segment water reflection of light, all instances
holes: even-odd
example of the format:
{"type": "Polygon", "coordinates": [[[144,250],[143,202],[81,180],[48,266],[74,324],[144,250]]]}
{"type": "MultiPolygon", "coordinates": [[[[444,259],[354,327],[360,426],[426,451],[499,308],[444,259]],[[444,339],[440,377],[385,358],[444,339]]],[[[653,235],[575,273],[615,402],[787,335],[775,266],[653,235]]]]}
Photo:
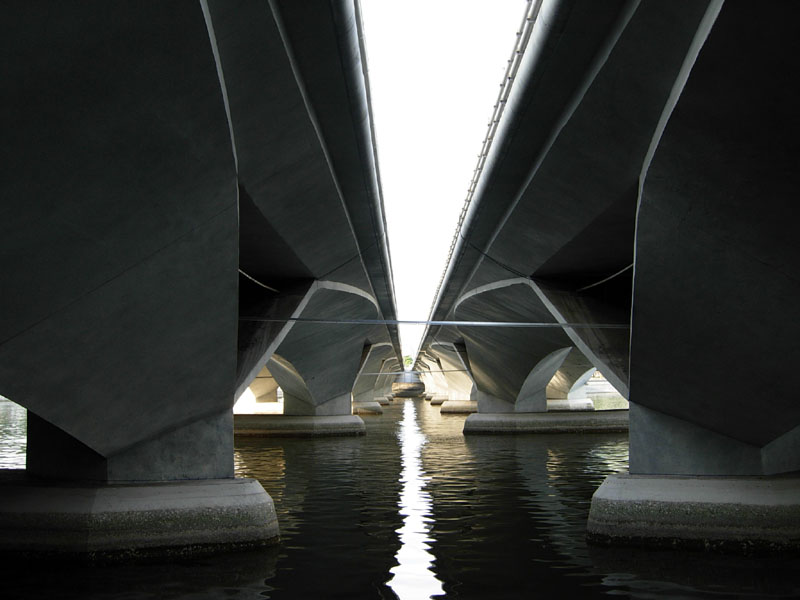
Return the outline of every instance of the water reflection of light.
{"type": "Polygon", "coordinates": [[[426,484],[421,465],[421,451],[426,441],[416,422],[416,409],[413,401],[406,401],[404,405],[403,418],[399,435],[401,446],[403,467],[401,477],[403,486],[399,501],[400,513],[404,517],[403,525],[399,531],[401,546],[395,557],[399,565],[390,570],[394,577],[387,583],[401,599],[411,599],[426,598],[443,593],[441,582],[436,578],[431,569],[433,557],[429,551],[429,538],[431,505],[430,495],[424,490],[426,484]]]}

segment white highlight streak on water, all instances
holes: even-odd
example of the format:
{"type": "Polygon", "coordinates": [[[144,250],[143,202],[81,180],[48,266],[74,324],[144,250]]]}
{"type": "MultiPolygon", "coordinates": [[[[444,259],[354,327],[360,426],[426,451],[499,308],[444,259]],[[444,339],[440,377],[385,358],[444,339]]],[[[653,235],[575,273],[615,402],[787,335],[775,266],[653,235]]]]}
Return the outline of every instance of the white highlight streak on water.
{"type": "Polygon", "coordinates": [[[429,550],[431,540],[429,536],[431,507],[430,495],[424,489],[426,485],[421,462],[421,451],[426,442],[426,438],[417,425],[414,400],[404,400],[403,418],[399,434],[401,446],[403,467],[401,478],[403,485],[399,505],[401,513],[404,518],[399,534],[402,545],[396,554],[397,566],[390,570],[394,577],[387,583],[402,600],[425,598],[444,593],[441,582],[437,579],[431,569],[433,557],[429,550]]]}

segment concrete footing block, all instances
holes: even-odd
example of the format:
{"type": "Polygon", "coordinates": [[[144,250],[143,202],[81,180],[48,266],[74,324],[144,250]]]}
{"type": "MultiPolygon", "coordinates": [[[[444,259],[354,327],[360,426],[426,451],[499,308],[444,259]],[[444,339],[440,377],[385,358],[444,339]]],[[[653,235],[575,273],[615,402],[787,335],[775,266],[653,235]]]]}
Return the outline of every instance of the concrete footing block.
{"type": "Polygon", "coordinates": [[[674,547],[743,554],[800,551],[800,476],[749,477],[669,476],[619,474],[609,476],[593,496],[587,527],[588,540],[595,544],[674,547]]]}
{"type": "Polygon", "coordinates": [[[431,399],[430,404],[433,406],[438,406],[442,405],[446,400],[447,402],[447,397],[445,396],[441,396],[433,395],[431,399]]]}
{"type": "Polygon", "coordinates": [[[382,406],[386,406],[390,404],[390,400],[385,397],[386,396],[382,396],[380,397],[376,397],[375,400],[378,404],[382,406]]]}
{"type": "Polygon", "coordinates": [[[469,400],[446,400],[441,404],[441,408],[440,410],[442,414],[467,414],[476,413],[478,409],[477,406],[477,401],[469,400]]]}
{"type": "Polygon", "coordinates": [[[234,415],[234,434],[240,436],[308,437],[317,436],[352,436],[363,435],[366,431],[364,421],[358,415],[312,416],[262,415],[234,415]]]}
{"type": "Polygon", "coordinates": [[[52,483],[28,478],[21,474],[17,480],[4,479],[0,484],[0,555],[31,558],[62,558],[86,561],[126,560],[154,556],[188,556],[263,546],[277,542],[279,534],[277,518],[272,500],[256,479],[220,479],[156,483],[100,484],[52,483]]]}
{"type": "Polygon", "coordinates": [[[530,413],[477,413],[467,417],[464,427],[464,433],[492,434],[505,433],[557,433],[628,432],[628,410],[619,411],[589,411],[585,412],[569,411],[530,413]]]}
{"type": "Polygon", "coordinates": [[[365,401],[361,402],[353,402],[353,414],[378,415],[383,413],[383,409],[379,402],[373,401],[365,401]]]}

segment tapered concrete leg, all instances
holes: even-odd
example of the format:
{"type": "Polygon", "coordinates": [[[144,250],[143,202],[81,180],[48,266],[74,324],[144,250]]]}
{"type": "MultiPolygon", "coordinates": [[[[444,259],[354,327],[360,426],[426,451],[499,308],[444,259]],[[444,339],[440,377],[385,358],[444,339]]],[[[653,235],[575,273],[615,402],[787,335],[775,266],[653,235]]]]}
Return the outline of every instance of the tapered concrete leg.
{"type": "Polygon", "coordinates": [[[100,484],[68,482],[58,483],[29,478],[20,470],[18,477],[6,477],[0,484],[0,554],[31,557],[52,556],[93,561],[155,556],[182,556],[263,546],[278,540],[278,523],[272,500],[257,480],[248,479],[220,479],[158,483],[100,484]]]}
{"type": "Polygon", "coordinates": [[[596,543],[679,547],[732,552],[769,552],[789,550],[800,551],[800,477],[726,477],[635,475],[609,476],[593,496],[588,523],[589,540],[596,543]]]}

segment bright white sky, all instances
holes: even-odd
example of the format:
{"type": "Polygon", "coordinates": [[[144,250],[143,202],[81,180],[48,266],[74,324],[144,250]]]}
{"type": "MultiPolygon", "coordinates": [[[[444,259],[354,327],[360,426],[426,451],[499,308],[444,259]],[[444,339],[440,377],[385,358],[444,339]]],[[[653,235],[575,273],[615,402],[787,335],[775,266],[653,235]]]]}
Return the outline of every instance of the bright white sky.
{"type": "MultiPolygon", "coordinates": [[[[400,320],[427,320],[436,288],[446,264],[447,254],[500,87],[526,7],[525,0],[361,0],[372,100],[398,314],[400,320]]],[[[403,355],[415,356],[425,326],[403,325],[400,330],[403,355]]]]}

